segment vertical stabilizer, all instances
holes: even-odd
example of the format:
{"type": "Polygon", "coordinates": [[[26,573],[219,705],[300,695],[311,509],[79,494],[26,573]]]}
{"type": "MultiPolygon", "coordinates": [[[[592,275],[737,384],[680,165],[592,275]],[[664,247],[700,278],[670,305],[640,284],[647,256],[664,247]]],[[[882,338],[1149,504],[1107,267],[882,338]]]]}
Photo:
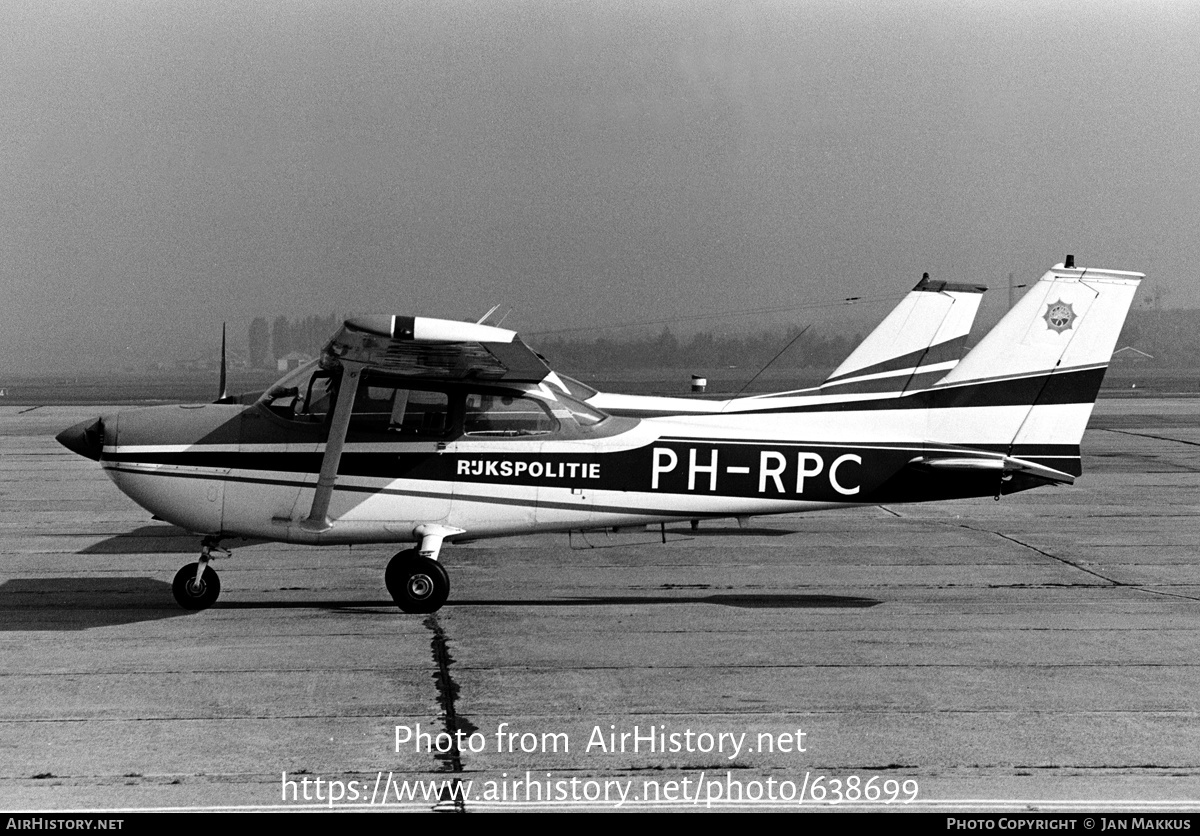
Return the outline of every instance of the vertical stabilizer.
{"type": "Polygon", "coordinates": [[[1142,274],[1108,270],[1065,268],[1061,264],[1048,271],[942,382],[947,385],[967,381],[1065,371],[1108,364],[1142,274]]]}
{"type": "Polygon", "coordinates": [[[1078,474],[1080,441],[1142,273],[1069,267],[1059,264],[1046,273],[1028,292],[931,392],[935,406],[928,411],[928,439],[943,441],[970,438],[984,440],[1011,455],[1029,457],[1078,474]]]}

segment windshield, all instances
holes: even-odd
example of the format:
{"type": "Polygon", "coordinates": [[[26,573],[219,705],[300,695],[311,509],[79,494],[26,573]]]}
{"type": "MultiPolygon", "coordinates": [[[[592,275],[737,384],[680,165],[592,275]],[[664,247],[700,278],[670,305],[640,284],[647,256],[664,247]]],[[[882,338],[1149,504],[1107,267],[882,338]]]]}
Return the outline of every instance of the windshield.
{"type": "Polygon", "coordinates": [[[306,385],[314,372],[318,367],[318,360],[312,360],[287,374],[265,391],[259,399],[259,403],[270,404],[282,398],[294,396],[301,384],[306,385]]]}
{"type": "Polygon", "coordinates": [[[314,360],[300,367],[281,378],[261,396],[258,402],[282,417],[295,420],[323,421],[332,406],[334,389],[334,373],[319,368],[318,361],[314,360]]]}

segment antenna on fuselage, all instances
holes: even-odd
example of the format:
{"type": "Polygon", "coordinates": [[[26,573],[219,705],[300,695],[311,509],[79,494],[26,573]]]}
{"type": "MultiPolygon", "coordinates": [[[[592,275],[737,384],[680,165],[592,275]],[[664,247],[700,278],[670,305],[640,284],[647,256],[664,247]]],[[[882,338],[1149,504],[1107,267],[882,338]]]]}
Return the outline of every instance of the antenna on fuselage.
{"type": "Polygon", "coordinates": [[[218,400],[222,401],[228,398],[227,387],[227,368],[226,345],[226,323],[223,322],[222,327],[221,352],[220,357],[219,393],[218,400]]]}
{"type": "MultiPolygon", "coordinates": [[[[738,399],[752,383],[810,329],[814,323],[811,322],[798,333],[769,361],[752,377],[742,386],[732,399],[727,400],[726,407],[731,401],[738,399]]],[[[721,411],[724,412],[724,406],[721,411]]],[[[851,297],[855,299],[858,297],[851,297]]]]}

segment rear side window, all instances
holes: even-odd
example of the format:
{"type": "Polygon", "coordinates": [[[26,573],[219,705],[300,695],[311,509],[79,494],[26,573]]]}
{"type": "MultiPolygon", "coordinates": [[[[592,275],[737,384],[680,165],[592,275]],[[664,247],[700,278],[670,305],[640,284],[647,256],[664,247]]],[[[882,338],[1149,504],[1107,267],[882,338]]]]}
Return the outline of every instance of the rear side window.
{"type": "Polygon", "coordinates": [[[547,434],[557,430],[557,422],[537,399],[515,396],[472,393],[467,395],[464,425],[464,431],[467,435],[482,436],[518,436],[547,434]]]}
{"type": "Polygon", "coordinates": [[[561,398],[558,402],[558,409],[563,409],[582,427],[592,427],[606,419],[608,415],[581,402],[561,398]]]}

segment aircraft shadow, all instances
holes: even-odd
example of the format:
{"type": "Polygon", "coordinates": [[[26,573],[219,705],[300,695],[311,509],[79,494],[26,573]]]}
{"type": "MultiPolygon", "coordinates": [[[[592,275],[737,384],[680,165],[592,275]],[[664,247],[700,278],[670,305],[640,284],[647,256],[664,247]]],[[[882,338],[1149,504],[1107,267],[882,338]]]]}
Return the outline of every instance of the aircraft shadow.
{"type": "Polygon", "coordinates": [[[689,537],[710,536],[788,536],[796,534],[798,530],[763,527],[740,527],[736,526],[706,527],[702,526],[698,529],[667,529],[668,535],[675,534],[689,537]]]}
{"type": "MultiPolygon", "coordinates": [[[[653,525],[642,528],[631,527],[610,532],[602,530],[596,531],[572,532],[574,541],[583,545],[573,545],[574,549],[579,550],[659,544],[663,542],[658,527],[653,525]],[[623,539],[636,535],[646,538],[641,540],[623,539]]],[[[761,536],[765,537],[788,536],[798,533],[797,530],[766,527],[748,527],[744,528],[734,525],[715,525],[708,524],[696,529],[676,527],[666,529],[667,543],[680,542],[707,536],[761,536]]]]}
{"type": "MultiPolygon", "coordinates": [[[[851,596],[771,594],[707,594],[709,595],[643,596],[637,595],[547,598],[543,599],[484,599],[450,600],[444,606],[448,608],[467,607],[506,607],[627,606],[673,604],[706,604],[749,609],[822,609],[867,608],[882,604],[881,600],[851,596]]],[[[296,609],[311,608],[338,611],[383,608],[395,611],[397,606],[390,600],[362,601],[332,601],[301,600],[281,602],[218,602],[213,609],[296,609]]]]}
{"type": "MultiPolygon", "coordinates": [[[[62,578],[12,579],[0,584],[0,631],[73,631],[161,620],[199,614],[176,606],[168,582],[146,577],[102,578],[62,578]]],[[[585,607],[705,604],[746,609],[837,609],[873,607],[883,602],[875,599],[851,596],[821,595],[720,593],[716,594],[583,596],[534,599],[472,599],[448,601],[445,607],[585,607]]],[[[212,609],[251,610],[320,609],[334,612],[361,613],[365,610],[381,610],[381,616],[402,615],[390,599],[368,600],[218,601],[212,609]]]]}
{"type": "MultiPolygon", "coordinates": [[[[129,532],[112,536],[80,550],[77,554],[158,554],[163,553],[199,555],[202,537],[167,523],[146,525],[129,532]]],[[[243,547],[268,542],[264,540],[245,539],[239,538],[235,541],[238,547],[243,547]]]]}
{"type": "Polygon", "coordinates": [[[445,606],[450,607],[475,606],[616,606],[701,603],[748,609],[811,609],[834,608],[867,608],[882,604],[880,600],[851,596],[774,594],[711,594],[688,596],[608,596],[559,598],[532,600],[449,600],[445,606]]]}
{"type": "Polygon", "coordinates": [[[174,603],[169,583],[146,577],[97,578],[58,577],[31,579],[12,579],[0,584],[0,631],[32,631],[81,630],[97,627],[113,626],[172,618],[190,614],[174,603]]]}
{"type": "Polygon", "coordinates": [[[176,526],[163,523],[142,526],[132,531],[112,536],[79,550],[78,554],[139,554],[162,553],[200,553],[200,538],[176,526]]]}

